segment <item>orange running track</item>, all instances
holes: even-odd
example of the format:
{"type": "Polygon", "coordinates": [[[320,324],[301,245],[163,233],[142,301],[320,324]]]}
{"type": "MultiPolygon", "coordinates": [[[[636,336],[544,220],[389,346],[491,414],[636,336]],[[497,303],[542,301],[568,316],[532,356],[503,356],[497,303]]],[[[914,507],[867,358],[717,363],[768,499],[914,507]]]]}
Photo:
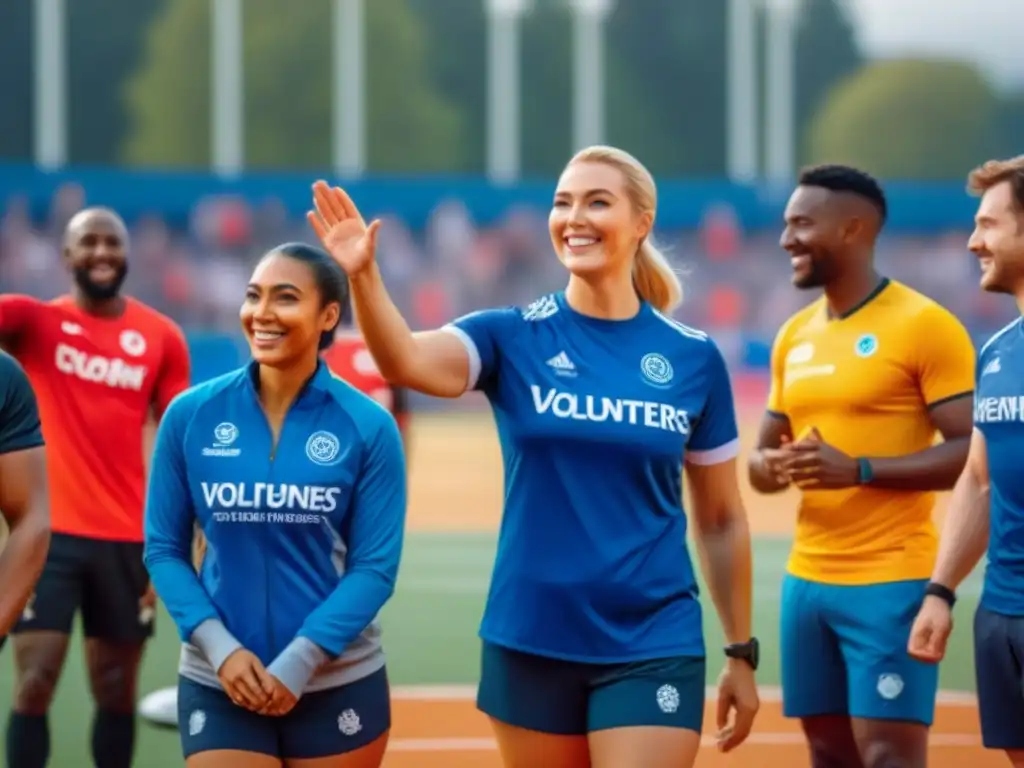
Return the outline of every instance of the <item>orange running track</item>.
{"type": "MultiPolygon", "coordinates": [[[[460,686],[447,687],[397,688],[394,694],[394,721],[385,768],[502,768],[487,721],[474,707],[471,689],[460,686]]],[[[750,766],[758,768],[809,768],[809,762],[796,723],[782,718],[777,689],[765,688],[762,693],[763,701],[754,732],[745,744],[729,756],[720,754],[707,734],[715,719],[710,703],[705,716],[705,743],[697,762],[698,768],[735,768],[750,766]]],[[[950,694],[941,696],[932,731],[929,768],[1004,768],[1007,763],[1002,753],[985,750],[981,747],[976,706],[971,696],[950,694]]]]}

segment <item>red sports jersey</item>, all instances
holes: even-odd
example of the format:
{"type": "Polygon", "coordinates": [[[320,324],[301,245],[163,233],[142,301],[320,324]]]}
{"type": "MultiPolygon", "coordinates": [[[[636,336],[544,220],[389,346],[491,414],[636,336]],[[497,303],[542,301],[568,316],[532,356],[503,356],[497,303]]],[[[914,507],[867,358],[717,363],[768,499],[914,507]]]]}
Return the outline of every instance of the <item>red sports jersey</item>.
{"type": "Polygon", "coordinates": [[[145,485],[143,428],[151,413],[159,420],[172,399],[190,384],[190,360],[183,333],[173,321],[137,300],[127,299],[124,313],[119,318],[102,318],[85,313],[69,295],[45,303],[25,295],[0,296],[0,337],[23,366],[37,396],[47,452],[52,528],[56,532],[104,540],[141,542],[145,485]]]}
{"type": "Polygon", "coordinates": [[[338,333],[333,344],[324,354],[324,360],[333,373],[360,391],[376,400],[393,414],[404,436],[407,412],[404,400],[404,392],[398,388],[392,387],[380,373],[362,337],[356,333],[338,333]]]}

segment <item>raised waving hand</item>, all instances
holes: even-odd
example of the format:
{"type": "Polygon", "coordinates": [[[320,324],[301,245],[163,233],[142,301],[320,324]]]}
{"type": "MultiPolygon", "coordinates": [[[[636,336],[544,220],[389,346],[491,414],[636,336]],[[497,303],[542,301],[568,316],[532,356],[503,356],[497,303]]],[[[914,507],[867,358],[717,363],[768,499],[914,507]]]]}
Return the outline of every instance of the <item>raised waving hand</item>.
{"type": "Polygon", "coordinates": [[[315,210],[307,212],[307,219],[326,250],[346,274],[351,277],[361,272],[373,263],[380,220],[374,220],[368,227],[353,201],[341,187],[330,187],[325,181],[318,181],[312,186],[315,210]]]}

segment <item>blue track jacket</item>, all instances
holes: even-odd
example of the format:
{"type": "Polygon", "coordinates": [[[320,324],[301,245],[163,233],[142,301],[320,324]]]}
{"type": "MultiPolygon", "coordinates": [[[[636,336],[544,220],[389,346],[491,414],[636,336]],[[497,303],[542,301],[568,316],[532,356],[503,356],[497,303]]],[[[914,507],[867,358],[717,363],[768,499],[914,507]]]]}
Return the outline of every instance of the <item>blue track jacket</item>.
{"type": "Polygon", "coordinates": [[[394,591],[402,546],[406,505],[406,470],[401,440],[395,421],[383,407],[334,376],[322,362],[286,416],[276,447],[258,399],[256,363],[192,388],[178,396],[160,422],[150,474],[145,513],[145,561],[156,590],[167,607],[184,642],[180,674],[203,684],[219,687],[216,672],[230,654],[242,646],[252,652],[295,694],[336,687],[370,675],[384,665],[377,614],[394,591]],[[207,551],[198,575],[192,565],[192,541],[196,522],[206,535],[207,551]]]}

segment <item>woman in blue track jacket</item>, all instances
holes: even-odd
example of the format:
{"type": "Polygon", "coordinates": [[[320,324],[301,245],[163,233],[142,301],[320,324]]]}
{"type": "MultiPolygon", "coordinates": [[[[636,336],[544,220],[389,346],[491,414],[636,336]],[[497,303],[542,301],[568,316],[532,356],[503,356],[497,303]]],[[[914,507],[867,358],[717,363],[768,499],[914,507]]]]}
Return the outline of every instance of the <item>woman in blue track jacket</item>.
{"type": "Polygon", "coordinates": [[[374,768],[382,761],[390,725],[389,690],[376,615],[394,591],[402,545],[406,502],[406,476],[401,441],[394,419],[376,402],[331,375],[318,354],[331,340],[347,290],[344,276],[323,251],[291,243],[268,253],[255,269],[241,310],[241,323],[254,359],[248,366],[199,385],[180,395],[168,409],[158,431],[146,503],[145,561],[157,591],[175,621],[184,644],[179,667],[179,728],[188,768],[229,765],[240,768],[286,765],[304,768],[374,768]],[[207,552],[199,574],[193,569],[191,548],[195,521],[205,533],[207,552]]]}

